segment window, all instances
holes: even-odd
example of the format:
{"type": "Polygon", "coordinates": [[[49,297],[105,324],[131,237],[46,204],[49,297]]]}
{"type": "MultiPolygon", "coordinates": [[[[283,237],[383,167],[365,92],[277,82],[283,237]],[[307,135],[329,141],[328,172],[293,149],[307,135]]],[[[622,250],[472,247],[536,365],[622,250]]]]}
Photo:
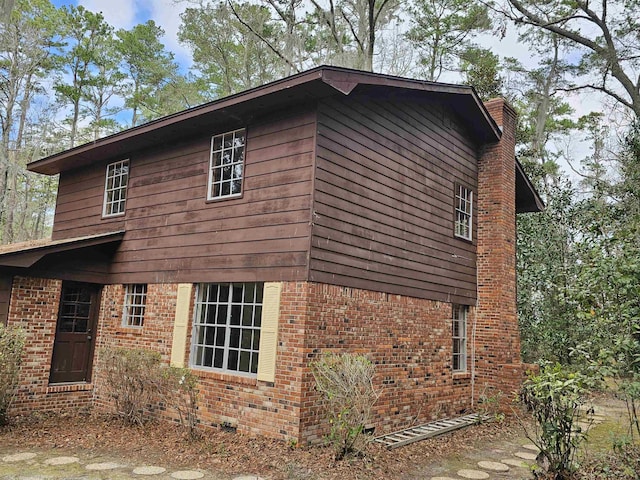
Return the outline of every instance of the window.
{"type": "Polygon", "coordinates": [[[123,326],[136,327],[142,327],[143,325],[145,311],[146,307],[147,285],[145,284],[130,284],[125,286],[125,295],[122,322],[123,326]]]}
{"type": "Polygon", "coordinates": [[[119,215],[125,213],[126,193],[128,180],[129,164],[129,160],[125,160],[108,164],[106,172],[106,176],[104,200],[103,215],[105,217],[119,215]]]}
{"type": "Polygon", "coordinates": [[[467,332],[466,334],[468,306],[453,305],[452,326],[453,352],[453,372],[465,372],[467,369],[467,361],[466,346],[467,332]]]}
{"type": "Polygon", "coordinates": [[[472,214],[473,192],[470,190],[460,185],[456,185],[455,200],[455,236],[468,240],[472,240],[473,235],[472,226],[472,214]]]}
{"type": "Polygon", "coordinates": [[[222,284],[198,284],[196,293],[193,340],[191,355],[191,366],[243,373],[253,376],[257,374],[263,294],[263,283],[224,283],[222,284]]]}
{"type": "Polygon", "coordinates": [[[245,130],[241,129],[212,137],[211,146],[210,166],[208,182],[208,200],[237,196],[241,195],[245,146],[245,130]]]}

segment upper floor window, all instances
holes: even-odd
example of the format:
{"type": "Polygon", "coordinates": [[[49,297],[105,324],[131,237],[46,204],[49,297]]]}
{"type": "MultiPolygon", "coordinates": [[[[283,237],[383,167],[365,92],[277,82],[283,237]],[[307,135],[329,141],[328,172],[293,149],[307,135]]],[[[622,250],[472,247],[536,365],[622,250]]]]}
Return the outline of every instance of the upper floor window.
{"type": "Polygon", "coordinates": [[[208,190],[207,199],[210,200],[241,195],[242,189],[242,183],[245,148],[245,129],[240,129],[212,137],[211,146],[210,165],[208,181],[208,190]]]}
{"type": "Polygon", "coordinates": [[[104,199],[103,214],[104,217],[119,215],[125,212],[126,197],[129,169],[129,160],[123,160],[107,165],[104,199]]]}
{"type": "Polygon", "coordinates": [[[191,364],[194,366],[253,375],[257,374],[262,314],[263,291],[264,283],[223,283],[219,284],[198,284],[194,309],[194,333],[192,339],[191,364]]]}
{"type": "Polygon", "coordinates": [[[467,319],[468,307],[461,305],[453,305],[452,326],[453,353],[452,362],[453,372],[465,372],[467,369],[467,354],[466,350],[467,346],[467,319]]]}
{"type": "Polygon", "coordinates": [[[455,191],[455,225],[454,230],[455,236],[468,240],[472,240],[473,236],[473,214],[472,210],[473,200],[473,191],[461,185],[456,184],[455,191]]]}
{"type": "Polygon", "coordinates": [[[123,311],[123,326],[139,327],[143,327],[144,317],[146,308],[147,284],[130,284],[125,286],[125,295],[123,311]]]}

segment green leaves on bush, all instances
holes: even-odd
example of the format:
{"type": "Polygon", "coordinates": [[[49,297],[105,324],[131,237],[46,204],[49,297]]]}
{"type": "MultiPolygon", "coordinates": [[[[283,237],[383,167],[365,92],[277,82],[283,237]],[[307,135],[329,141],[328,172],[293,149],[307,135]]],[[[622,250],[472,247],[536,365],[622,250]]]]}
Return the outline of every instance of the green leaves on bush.
{"type": "Polygon", "coordinates": [[[540,373],[529,378],[522,387],[521,396],[523,402],[531,413],[536,423],[536,431],[526,433],[540,450],[539,459],[550,478],[557,480],[568,479],[575,468],[574,462],[578,447],[586,439],[586,431],[577,423],[583,413],[581,408],[584,404],[588,377],[582,374],[569,372],[559,364],[548,364],[541,367],[540,373]]]}

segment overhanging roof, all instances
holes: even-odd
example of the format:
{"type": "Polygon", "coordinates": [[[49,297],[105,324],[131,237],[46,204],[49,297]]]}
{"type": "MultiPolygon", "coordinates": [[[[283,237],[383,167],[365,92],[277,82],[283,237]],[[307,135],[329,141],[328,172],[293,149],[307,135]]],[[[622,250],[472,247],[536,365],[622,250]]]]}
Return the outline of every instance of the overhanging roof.
{"type": "Polygon", "coordinates": [[[528,177],[524,171],[522,165],[516,160],[516,213],[537,212],[542,211],[545,207],[544,203],[528,177]]]}
{"type": "Polygon", "coordinates": [[[247,124],[253,119],[283,108],[335,95],[346,95],[366,89],[383,94],[381,88],[420,92],[429,98],[443,100],[467,122],[467,127],[473,136],[482,143],[491,143],[499,140],[501,132],[472,87],[415,80],[337,67],[321,66],[305,72],[158,119],[150,122],[30,163],[28,169],[35,172],[52,175],[62,171],[117,157],[125,157],[138,150],[159,146],[204,133],[209,133],[235,125],[240,126],[247,124]]]}
{"type": "Polygon", "coordinates": [[[48,239],[12,244],[0,247],[0,267],[5,267],[28,268],[46,256],[52,254],[74,250],[119,243],[124,237],[124,231],[113,232],[59,240],[52,240],[48,239]]]}

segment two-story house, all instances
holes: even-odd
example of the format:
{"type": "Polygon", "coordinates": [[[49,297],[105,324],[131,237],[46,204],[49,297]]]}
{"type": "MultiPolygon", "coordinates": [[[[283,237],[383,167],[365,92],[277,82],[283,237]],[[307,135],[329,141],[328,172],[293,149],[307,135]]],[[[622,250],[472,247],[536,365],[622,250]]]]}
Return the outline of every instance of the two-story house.
{"type": "Polygon", "coordinates": [[[427,82],[332,67],[321,67],[145,124],[31,163],[28,169],[47,175],[61,175],[51,240],[0,249],[0,321],[23,327],[29,336],[15,412],[104,406],[108,400],[100,388],[100,347],[113,346],[150,349],[159,352],[166,362],[189,367],[198,375],[201,400],[199,414],[203,425],[231,424],[241,431],[302,442],[315,440],[322,434],[321,413],[309,365],[323,351],[365,353],[376,365],[376,382],[383,392],[376,406],[374,424],[379,432],[471,409],[483,392],[514,391],[523,377],[516,310],[515,231],[516,212],[538,211],[542,204],[514,156],[515,114],[501,99],[483,104],[471,87],[427,82]]]}

